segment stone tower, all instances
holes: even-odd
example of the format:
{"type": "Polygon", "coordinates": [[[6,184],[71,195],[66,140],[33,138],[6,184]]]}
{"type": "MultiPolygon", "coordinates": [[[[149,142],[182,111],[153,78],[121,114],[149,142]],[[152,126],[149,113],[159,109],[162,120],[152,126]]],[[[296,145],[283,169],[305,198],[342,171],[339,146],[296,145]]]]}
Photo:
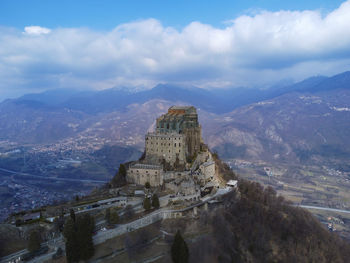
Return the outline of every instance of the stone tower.
{"type": "Polygon", "coordinates": [[[199,125],[197,112],[195,107],[191,106],[172,106],[167,113],[156,119],[156,128],[154,132],[147,133],[145,137],[145,157],[138,162],[135,162],[129,165],[126,178],[127,182],[142,185],[148,182],[153,186],[158,186],[163,184],[164,178],[166,171],[173,171],[182,172],[186,167],[187,159],[193,159],[200,151],[202,146],[204,146],[201,136],[201,126],[199,125]]]}
{"type": "Polygon", "coordinates": [[[157,118],[156,127],[156,131],[152,133],[148,133],[146,136],[146,159],[163,159],[171,164],[175,163],[177,159],[182,163],[186,163],[186,158],[193,156],[200,151],[202,142],[201,133],[201,127],[198,121],[198,115],[195,107],[191,106],[172,106],[167,113],[157,118]]]}

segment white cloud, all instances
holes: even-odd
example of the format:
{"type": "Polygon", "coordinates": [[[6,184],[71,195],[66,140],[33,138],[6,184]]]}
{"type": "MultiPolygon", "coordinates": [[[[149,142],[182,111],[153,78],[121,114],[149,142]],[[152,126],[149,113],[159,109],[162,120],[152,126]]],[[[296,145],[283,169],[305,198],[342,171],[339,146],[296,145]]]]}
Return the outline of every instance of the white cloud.
{"type": "Polygon", "coordinates": [[[51,30],[50,29],[38,26],[28,26],[24,28],[24,33],[30,35],[36,35],[47,34],[51,32],[51,30]]]}
{"type": "Polygon", "coordinates": [[[319,11],[281,11],[277,12],[261,11],[253,14],[241,16],[227,23],[224,28],[218,28],[198,22],[192,22],[180,31],[170,27],[165,27],[158,21],[154,19],[133,22],[119,25],[110,32],[99,32],[84,28],[67,28],[49,29],[35,26],[25,27],[25,34],[6,28],[0,28],[0,93],[10,88],[16,91],[28,88],[39,90],[55,87],[73,87],[101,89],[119,85],[135,85],[150,86],[160,82],[175,82],[214,87],[225,85],[241,86],[262,85],[276,82],[285,78],[299,80],[308,76],[322,74],[329,75],[350,69],[350,0],[345,2],[337,9],[323,16],[319,11]]]}

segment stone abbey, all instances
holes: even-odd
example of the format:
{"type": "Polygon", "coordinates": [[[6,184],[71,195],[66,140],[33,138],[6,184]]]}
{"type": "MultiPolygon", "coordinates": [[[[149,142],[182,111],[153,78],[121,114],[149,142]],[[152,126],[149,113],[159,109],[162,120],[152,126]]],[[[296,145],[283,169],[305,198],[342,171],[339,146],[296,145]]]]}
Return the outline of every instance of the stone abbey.
{"type": "MultiPolygon", "coordinates": [[[[145,135],[145,149],[144,158],[136,162],[131,163],[127,170],[127,182],[143,186],[147,181],[153,186],[161,186],[168,182],[176,180],[184,179],[192,181],[196,178],[200,185],[204,185],[215,178],[215,162],[213,162],[211,154],[207,147],[203,142],[201,134],[201,127],[198,120],[198,115],[195,107],[191,106],[173,106],[169,108],[167,113],[156,119],[156,128],[154,132],[150,132],[145,135]]],[[[194,193],[199,192],[193,189],[189,192],[194,193]]],[[[170,184],[165,184],[169,187],[174,187],[170,184]]]]}
{"type": "Polygon", "coordinates": [[[203,143],[201,136],[201,128],[198,121],[198,116],[195,108],[191,106],[189,107],[174,106],[169,108],[168,112],[157,119],[156,126],[156,132],[148,133],[145,138],[145,147],[146,159],[150,162],[162,162],[163,160],[173,166],[177,162],[180,164],[184,164],[188,159],[194,157],[200,150],[203,143]]]}

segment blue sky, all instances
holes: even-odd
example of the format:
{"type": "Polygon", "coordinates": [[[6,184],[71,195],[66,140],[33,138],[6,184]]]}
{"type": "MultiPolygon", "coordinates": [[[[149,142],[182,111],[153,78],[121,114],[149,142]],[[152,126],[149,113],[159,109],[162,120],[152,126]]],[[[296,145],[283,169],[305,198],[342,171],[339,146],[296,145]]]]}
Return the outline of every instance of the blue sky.
{"type": "Polygon", "coordinates": [[[38,25],[51,28],[62,27],[87,27],[99,30],[108,30],[112,29],[119,24],[142,19],[154,18],[161,21],[164,25],[179,28],[183,27],[192,22],[197,21],[215,26],[223,26],[223,22],[229,20],[233,19],[240,15],[257,11],[262,9],[271,11],[288,10],[311,10],[318,9],[323,12],[327,12],[336,8],[344,1],[340,0],[330,0],[326,1],[318,0],[283,0],[251,0],[239,1],[235,0],[227,1],[179,0],[175,1],[153,0],[72,0],[49,1],[47,0],[0,0],[0,25],[12,27],[23,28],[29,25],[38,25]]]}
{"type": "Polygon", "coordinates": [[[314,75],[333,75],[350,69],[350,1],[299,1],[264,1],[260,0],[234,1],[91,1],[56,1],[0,0],[0,99],[17,96],[30,92],[61,88],[92,89],[104,89],[117,86],[149,88],[159,83],[167,83],[190,85],[206,88],[235,87],[265,87],[285,80],[298,81],[314,75]]]}

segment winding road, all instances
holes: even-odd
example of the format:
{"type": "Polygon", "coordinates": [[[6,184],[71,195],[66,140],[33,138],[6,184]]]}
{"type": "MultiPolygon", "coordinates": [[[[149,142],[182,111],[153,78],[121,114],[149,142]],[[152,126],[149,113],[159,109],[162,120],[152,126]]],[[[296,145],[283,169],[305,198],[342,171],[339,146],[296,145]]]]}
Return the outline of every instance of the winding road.
{"type": "Polygon", "coordinates": [[[297,205],[295,206],[307,209],[324,210],[325,211],[337,212],[350,214],[350,211],[348,210],[337,209],[333,208],[323,207],[314,206],[304,205],[297,205]]]}

